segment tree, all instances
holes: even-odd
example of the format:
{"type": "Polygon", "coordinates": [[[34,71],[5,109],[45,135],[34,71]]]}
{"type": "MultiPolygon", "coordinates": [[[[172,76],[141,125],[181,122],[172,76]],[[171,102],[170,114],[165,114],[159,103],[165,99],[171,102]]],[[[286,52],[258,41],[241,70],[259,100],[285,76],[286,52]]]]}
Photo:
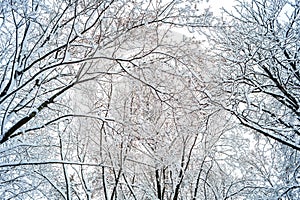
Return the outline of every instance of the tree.
{"type": "MultiPolygon", "coordinates": [[[[218,77],[214,71],[215,58],[211,59],[203,49],[199,41],[173,32],[173,28],[186,26],[191,30],[211,22],[212,16],[208,11],[204,14],[197,10],[199,1],[152,1],[78,0],[34,1],[14,0],[1,3],[1,57],[0,108],[1,122],[0,151],[0,196],[5,199],[210,199],[255,199],[268,197],[289,198],[298,198],[298,155],[295,151],[268,140],[257,137],[256,151],[253,151],[250,140],[243,135],[244,129],[237,129],[231,118],[218,103],[227,97],[218,84],[218,77]]],[[[242,84],[243,88],[254,101],[242,100],[244,93],[235,93],[240,103],[225,108],[240,117],[238,111],[246,108],[247,117],[252,116],[259,100],[266,92],[253,90],[234,77],[239,71],[233,68],[236,64],[227,59],[226,55],[235,55],[236,43],[229,43],[232,51],[226,51],[221,64],[225,64],[223,78],[228,81],[224,85],[239,91],[235,84],[242,84]],[[228,80],[235,80],[232,86],[228,80]],[[251,109],[242,105],[250,104],[251,109]]],[[[235,21],[227,27],[219,27],[220,39],[239,39],[240,35],[235,35],[243,23],[235,21]],[[226,32],[233,35],[221,35],[226,32]]],[[[268,122],[272,116],[265,106],[262,110],[264,122],[268,122]]],[[[262,105],[273,104],[280,107],[270,96],[262,105]]],[[[253,71],[260,69],[258,65],[251,65],[253,71]]]]}
{"type": "Polygon", "coordinates": [[[216,38],[218,45],[221,58],[220,69],[224,82],[224,89],[228,95],[228,106],[226,108],[236,116],[242,124],[255,130],[266,136],[291,147],[300,151],[299,140],[299,83],[300,79],[299,74],[299,36],[298,32],[299,26],[299,16],[300,10],[299,1],[280,1],[254,0],[250,2],[241,2],[236,8],[236,14],[228,13],[233,19],[226,28],[221,28],[217,30],[216,38]]]}
{"type": "MultiPolygon", "coordinates": [[[[9,199],[43,198],[54,199],[58,198],[67,199],[75,198],[82,199],[97,198],[97,188],[91,190],[101,179],[105,197],[118,198],[124,186],[119,181],[126,181],[128,175],[123,173],[124,166],[119,164],[118,158],[125,159],[122,154],[129,147],[125,146],[130,140],[120,143],[114,138],[124,139],[125,126],[111,118],[110,99],[112,85],[115,81],[115,77],[128,76],[143,83],[159,100],[167,103],[168,98],[175,99],[174,93],[164,93],[161,87],[161,83],[152,84],[150,79],[145,79],[131,73],[132,69],[138,70],[144,67],[143,60],[147,61],[147,67],[151,66],[151,62],[164,61],[166,65],[177,66],[177,62],[188,62],[182,53],[180,60],[176,57],[182,46],[177,46],[170,45],[171,39],[166,42],[165,37],[171,28],[185,25],[196,26],[202,26],[202,20],[198,16],[196,8],[197,1],[182,2],[178,1],[95,1],[81,0],[67,1],[63,0],[51,1],[34,1],[14,0],[9,2],[1,2],[1,63],[0,102],[1,134],[0,138],[1,152],[1,186],[0,193],[2,198],[9,199]],[[85,106],[77,108],[70,104],[70,99],[74,98],[74,90],[90,80],[100,80],[103,91],[104,105],[97,101],[100,114],[89,112],[80,112],[85,106]],[[103,133],[108,132],[110,136],[104,145],[93,140],[94,127],[84,126],[81,133],[73,121],[86,118],[96,120],[95,126],[100,126],[100,139],[105,138],[103,133]],[[97,170],[101,169],[101,178],[93,176],[93,166],[97,170]],[[173,51],[160,51],[163,46],[173,51]],[[115,151],[110,152],[109,146],[116,147],[115,151]],[[93,148],[98,144],[100,154],[93,148]],[[107,160],[110,160],[109,166],[105,166],[107,160]],[[105,81],[114,81],[104,85],[105,81]],[[104,150],[106,154],[99,157],[104,150]]],[[[185,136],[181,138],[188,144],[195,137],[185,136]]],[[[177,183],[176,193],[178,197],[181,181],[177,183]]],[[[129,193],[133,195],[131,185],[127,184],[129,193]]],[[[179,178],[183,178],[183,174],[178,167],[179,178]]],[[[183,151],[184,157],[189,151],[183,151]]]]}
{"type": "Polygon", "coordinates": [[[222,141],[219,145],[223,148],[219,152],[225,164],[222,164],[223,168],[234,174],[232,183],[227,192],[229,197],[233,194],[246,199],[299,199],[299,174],[298,170],[299,166],[299,156],[297,152],[291,148],[269,138],[260,136],[262,135],[254,131],[251,132],[243,127],[237,127],[225,134],[221,140],[222,141]]]}
{"type": "Polygon", "coordinates": [[[210,37],[214,42],[219,61],[217,63],[219,71],[220,83],[225,95],[222,99],[214,99],[235,116],[243,126],[250,128],[255,132],[253,139],[250,133],[247,137],[254,143],[258,143],[255,150],[248,151],[247,158],[240,157],[240,166],[244,166],[245,172],[249,173],[246,177],[254,176],[256,180],[250,180],[251,186],[256,191],[254,195],[247,198],[260,199],[268,198],[285,199],[298,199],[299,187],[298,173],[299,163],[298,151],[300,150],[299,142],[299,102],[300,81],[299,76],[299,14],[300,8],[299,1],[287,1],[254,0],[250,1],[239,1],[233,12],[225,11],[224,16],[230,18],[229,22],[224,22],[224,26],[216,26],[214,30],[214,37],[210,37]],[[267,137],[267,139],[255,134],[259,133],[267,137]]]}
{"type": "MultiPolygon", "coordinates": [[[[108,199],[113,198],[124,199],[182,199],[219,197],[218,190],[214,187],[219,171],[214,172],[214,145],[222,132],[209,128],[213,123],[214,119],[218,118],[218,110],[210,104],[209,99],[203,91],[209,84],[194,78],[193,73],[199,72],[205,77],[206,72],[199,60],[203,56],[198,43],[175,33],[167,34],[158,34],[154,40],[159,40],[169,45],[159,47],[155,50],[153,55],[130,63],[125,59],[120,60],[119,64],[127,73],[109,74],[96,78],[88,84],[84,84],[77,90],[83,97],[81,102],[77,102],[85,113],[95,113],[99,118],[115,119],[106,123],[100,123],[90,118],[74,123],[81,124],[76,134],[90,129],[89,155],[95,154],[93,159],[100,159],[104,165],[101,169],[93,173],[93,177],[97,177],[97,187],[94,188],[94,193],[99,198],[108,199]],[[194,68],[192,73],[190,67],[194,68]]],[[[144,46],[143,37],[148,36],[147,32],[133,34],[135,38],[141,37],[141,41],[133,46],[144,46]]],[[[146,48],[154,44],[151,40],[146,48]]],[[[100,69],[96,62],[95,71],[100,69]]],[[[121,52],[117,52],[123,56],[127,56],[121,52]]]]}
{"type": "MultiPolygon", "coordinates": [[[[68,1],[61,0],[53,1],[30,1],[16,0],[2,4],[1,11],[1,44],[1,66],[1,90],[0,94],[1,114],[1,133],[0,144],[4,143],[11,138],[55,122],[67,116],[62,113],[58,117],[59,109],[50,108],[59,102],[58,97],[78,83],[86,81],[82,79],[83,74],[87,72],[89,67],[87,61],[98,60],[117,60],[113,50],[110,54],[94,56],[96,52],[103,52],[107,49],[119,48],[127,40],[126,35],[145,26],[152,26],[154,31],[160,26],[166,23],[166,28],[177,25],[185,25],[189,23],[198,23],[192,18],[198,13],[190,8],[198,1],[187,3],[182,3],[178,1],[163,2],[143,1],[86,1],[82,0],[68,1]],[[185,7],[190,9],[180,9],[185,7]],[[46,112],[50,113],[47,117],[46,112]]],[[[138,59],[151,53],[151,49],[141,49],[141,51],[129,59],[138,59]]],[[[160,45],[159,40],[153,48],[160,45]]]]}

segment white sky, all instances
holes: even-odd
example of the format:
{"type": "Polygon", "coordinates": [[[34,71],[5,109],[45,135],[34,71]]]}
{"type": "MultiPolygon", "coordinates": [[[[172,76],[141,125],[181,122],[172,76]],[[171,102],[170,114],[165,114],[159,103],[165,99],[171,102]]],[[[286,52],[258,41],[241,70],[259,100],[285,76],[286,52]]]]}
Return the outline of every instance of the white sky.
{"type": "Polygon", "coordinates": [[[208,2],[206,1],[203,2],[203,6],[206,8],[210,7],[213,12],[215,15],[219,15],[221,13],[220,8],[224,7],[225,9],[230,10],[231,10],[234,5],[236,4],[235,0],[208,0],[208,2]]]}
{"type": "MultiPolygon", "coordinates": [[[[237,4],[236,0],[203,0],[199,6],[200,10],[203,10],[203,13],[205,9],[209,8],[212,13],[213,11],[213,15],[217,16],[221,16],[222,11],[221,9],[222,7],[229,11],[232,10],[233,10],[233,6],[237,4]]],[[[182,28],[175,28],[174,31],[185,35],[191,37],[195,36],[196,37],[198,38],[200,36],[196,33],[191,33],[187,30],[182,28]]]]}

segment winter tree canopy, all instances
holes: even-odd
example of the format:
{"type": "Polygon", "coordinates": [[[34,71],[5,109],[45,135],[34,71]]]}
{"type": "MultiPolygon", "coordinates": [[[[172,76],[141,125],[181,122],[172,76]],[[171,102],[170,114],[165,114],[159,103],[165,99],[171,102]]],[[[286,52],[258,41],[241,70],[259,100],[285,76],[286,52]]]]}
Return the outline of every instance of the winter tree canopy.
{"type": "Polygon", "coordinates": [[[112,199],[176,199],[299,199],[300,185],[299,134],[300,128],[299,87],[299,0],[263,0],[239,1],[232,11],[222,11],[223,16],[211,12],[201,0],[183,1],[177,0],[43,0],[12,0],[0,2],[0,157],[0,199],[112,199]],[[188,37],[183,33],[188,29],[194,37],[188,37]]]}

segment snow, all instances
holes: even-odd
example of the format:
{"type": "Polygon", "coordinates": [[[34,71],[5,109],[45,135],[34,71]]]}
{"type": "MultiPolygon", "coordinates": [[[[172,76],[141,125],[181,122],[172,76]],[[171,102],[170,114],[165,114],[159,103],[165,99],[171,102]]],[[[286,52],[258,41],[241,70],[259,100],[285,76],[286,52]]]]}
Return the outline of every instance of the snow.
{"type": "Polygon", "coordinates": [[[31,112],[36,114],[40,112],[39,111],[35,106],[34,108],[32,108],[31,112]]]}
{"type": "Polygon", "coordinates": [[[68,50],[66,50],[65,55],[64,63],[65,62],[67,62],[71,60],[71,56],[68,50]]]}

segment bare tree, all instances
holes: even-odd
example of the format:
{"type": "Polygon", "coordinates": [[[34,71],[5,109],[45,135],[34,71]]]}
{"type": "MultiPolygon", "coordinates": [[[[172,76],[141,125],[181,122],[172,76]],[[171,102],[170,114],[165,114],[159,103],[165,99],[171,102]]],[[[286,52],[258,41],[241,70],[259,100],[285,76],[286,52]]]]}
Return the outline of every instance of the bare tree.
{"type": "Polygon", "coordinates": [[[299,15],[299,1],[281,1],[255,0],[250,2],[241,2],[236,8],[236,14],[230,14],[233,19],[227,28],[219,29],[217,36],[222,61],[220,65],[220,69],[223,76],[225,90],[230,96],[228,109],[239,119],[242,124],[253,129],[294,149],[299,150],[299,76],[298,68],[299,62],[299,37],[298,33],[299,25],[298,21],[299,15]]]}
{"type": "MultiPolygon", "coordinates": [[[[1,15],[1,32],[2,36],[1,57],[1,91],[0,95],[1,111],[1,144],[13,137],[40,128],[45,125],[51,124],[63,117],[63,113],[58,116],[61,109],[51,108],[55,103],[60,101],[56,99],[79,82],[83,82],[83,74],[88,70],[89,66],[86,62],[98,59],[111,60],[117,60],[114,53],[95,56],[95,52],[103,52],[110,48],[117,51],[125,41],[128,34],[145,26],[152,26],[154,31],[148,34],[155,34],[156,29],[164,24],[169,26],[176,25],[184,25],[193,21],[193,17],[196,13],[192,6],[195,2],[183,4],[178,1],[163,2],[157,1],[138,1],[134,2],[128,1],[65,1],[61,0],[55,1],[29,1],[16,0],[8,3],[3,3],[1,15]],[[186,6],[190,9],[179,9],[186,6]]],[[[141,51],[129,59],[133,60],[151,53],[151,48],[141,51]]],[[[159,41],[153,46],[160,46],[159,41]]]]}
{"type": "MultiPolygon", "coordinates": [[[[203,53],[198,43],[187,38],[182,42],[182,36],[176,38],[176,33],[157,35],[169,45],[156,48],[152,55],[130,62],[122,52],[117,52],[125,58],[117,60],[118,65],[124,72],[100,76],[92,81],[91,85],[85,84],[78,88],[78,92],[84,97],[80,104],[83,111],[106,120],[114,119],[114,121],[100,122],[90,117],[75,124],[82,124],[75,133],[81,133],[85,130],[91,130],[89,142],[90,149],[88,155],[92,155],[96,159],[100,159],[104,165],[93,173],[93,177],[98,177],[93,187],[94,196],[105,199],[195,199],[230,199],[241,197],[247,181],[238,179],[234,175],[237,165],[227,169],[224,168],[224,155],[232,152],[223,148],[227,140],[221,137],[230,126],[226,123],[226,116],[219,109],[212,104],[207,90],[211,89],[209,74],[206,69],[206,63],[202,59],[203,53]]],[[[142,49],[151,46],[151,42],[145,46],[137,49],[142,49]]],[[[239,145],[237,140],[233,148],[239,145]]],[[[95,71],[99,70],[96,62],[95,71]]],[[[143,46],[144,42],[136,44],[143,46]]],[[[139,36],[144,35],[138,32],[139,36]]],[[[135,53],[130,51],[130,55],[135,53]]]]}
{"type": "MultiPolygon", "coordinates": [[[[248,139],[239,133],[240,129],[232,129],[232,121],[216,102],[223,96],[227,97],[217,84],[213,62],[208,62],[200,42],[173,32],[174,27],[188,26],[194,28],[203,26],[206,19],[211,19],[209,12],[203,15],[197,11],[199,1],[126,1],[105,0],[101,1],[85,0],[30,1],[15,0],[2,4],[0,18],[1,32],[0,105],[1,125],[0,148],[0,196],[6,199],[181,199],[207,199],[264,198],[263,194],[275,194],[279,197],[290,197],[298,191],[297,183],[298,165],[295,161],[292,168],[294,175],[279,173],[280,169],[288,168],[287,162],[298,158],[296,153],[279,145],[272,163],[267,163],[271,158],[261,143],[256,144],[259,150],[251,153],[248,139]],[[287,183],[272,184],[283,177],[287,183]],[[281,154],[294,156],[280,161],[281,154]],[[256,178],[251,177],[251,166],[256,178]],[[262,189],[261,184],[270,184],[262,189]],[[278,170],[271,169],[278,166],[278,170]],[[251,196],[255,191],[257,195],[251,196]]],[[[274,87],[269,76],[263,75],[263,66],[269,63],[250,65],[251,77],[260,77],[257,81],[268,80],[259,92],[246,84],[246,75],[239,76],[239,71],[233,68],[238,63],[226,59],[223,78],[227,81],[225,85],[232,87],[239,103],[227,108],[244,122],[242,117],[253,117],[260,122],[275,124],[274,119],[285,123],[274,126],[277,133],[287,132],[288,144],[296,143],[297,137],[291,138],[298,125],[284,117],[283,113],[296,120],[290,107],[283,103],[291,100],[274,101],[269,89],[274,87]],[[283,111],[272,109],[269,105],[280,107],[285,106],[283,111]],[[261,104],[261,118],[254,114],[261,104]],[[294,129],[282,129],[288,121],[294,129]],[[243,84],[243,92],[235,85],[243,84]],[[249,102],[248,97],[256,99],[249,102]],[[239,113],[243,108],[247,111],[239,113]]],[[[237,31],[248,30],[236,19],[229,29],[219,29],[220,39],[227,42],[231,39],[224,56],[235,55],[240,36],[237,31]]],[[[286,47],[277,59],[289,66],[297,60],[284,57],[294,48],[291,41],[295,40],[294,32],[286,38],[286,47]]],[[[288,91],[297,83],[290,68],[285,73],[291,73],[287,79],[288,91]]],[[[242,58],[258,64],[254,55],[243,52],[242,58]]],[[[265,47],[257,41],[249,46],[259,43],[263,52],[265,47]]],[[[258,6],[265,5],[255,1],[258,6]]],[[[266,146],[274,145],[268,141],[266,146]]],[[[291,92],[296,100],[296,93],[291,92]]]]}
{"type": "Polygon", "coordinates": [[[267,137],[268,139],[258,136],[252,137],[247,130],[247,138],[251,138],[252,143],[257,143],[255,149],[246,153],[247,158],[240,157],[241,166],[245,164],[249,182],[255,193],[248,198],[258,199],[266,197],[280,199],[297,199],[299,190],[298,170],[299,162],[298,152],[300,149],[299,142],[299,88],[300,81],[299,76],[299,1],[283,1],[254,0],[250,1],[239,1],[233,12],[224,11],[224,15],[231,21],[224,22],[225,26],[214,27],[213,36],[215,51],[219,60],[217,63],[220,77],[220,87],[224,92],[224,99],[214,99],[221,104],[238,119],[241,124],[267,137]],[[251,175],[255,180],[251,180],[251,175]]]}
{"type": "MultiPolygon", "coordinates": [[[[115,140],[120,133],[124,137],[124,118],[119,122],[111,118],[111,113],[112,85],[118,77],[128,76],[133,80],[143,83],[162,102],[168,103],[170,98],[174,99],[172,92],[164,90],[160,83],[152,83],[148,76],[141,75],[146,70],[141,70],[144,60],[148,62],[145,66],[149,67],[153,61],[160,60],[171,66],[184,61],[177,58],[180,47],[168,52],[159,48],[163,46],[170,50],[177,46],[172,45],[172,39],[164,39],[171,28],[188,25],[199,26],[204,25],[196,10],[198,1],[183,2],[179,1],[94,1],[82,0],[66,1],[62,0],[52,1],[35,1],[13,0],[9,2],[1,2],[0,24],[1,28],[1,58],[0,96],[1,134],[0,138],[1,152],[1,171],[7,173],[1,173],[1,197],[8,199],[44,198],[53,199],[58,197],[64,199],[85,199],[97,198],[97,189],[91,190],[99,180],[93,177],[92,168],[101,169],[102,187],[105,198],[120,198],[120,180],[130,183],[124,174],[125,166],[121,163],[126,161],[127,141],[121,143],[115,140]],[[80,112],[91,104],[75,108],[70,103],[73,98],[80,99],[73,90],[91,80],[98,80],[102,89],[104,103],[100,102],[97,95],[93,96],[96,100],[97,110],[88,110],[96,112],[80,112]],[[81,129],[74,125],[76,121],[86,118],[92,119],[96,121],[92,127],[83,124],[81,129]],[[93,134],[96,127],[101,133],[97,142],[93,134]],[[118,147],[115,151],[110,151],[113,146],[118,147]],[[94,149],[95,145],[99,146],[99,152],[94,149]],[[112,190],[108,187],[112,182],[112,190]],[[138,72],[133,73],[132,68],[138,72]]],[[[128,183],[127,188],[132,196],[136,195],[128,183]]],[[[187,142],[194,138],[185,136],[181,138],[187,142]]],[[[184,156],[189,151],[183,151],[184,156]]]]}

